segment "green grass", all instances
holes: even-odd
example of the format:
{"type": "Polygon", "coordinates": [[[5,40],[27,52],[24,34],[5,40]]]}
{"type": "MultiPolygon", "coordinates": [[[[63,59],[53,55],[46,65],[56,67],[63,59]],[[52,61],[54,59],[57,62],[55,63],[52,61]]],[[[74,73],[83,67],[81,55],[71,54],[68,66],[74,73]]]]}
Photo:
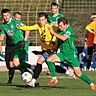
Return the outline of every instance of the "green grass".
{"type": "MultiPolygon", "coordinates": [[[[25,87],[27,86],[22,82],[21,78],[20,73],[16,72],[15,75],[13,82],[14,83],[10,86],[9,86],[6,84],[7,80],[7,72],[0,72],[0,96],[96,96],[96,91],[94,91],[90,90],[90,88],[87,84],[80,80],[79,79],[75,80],[65,75],[58,74],[59,82],[55,87],[50,87],[46,85],[48,81],[49,79],[50,81],[50,76],[46,76],[46,74],[45,73],[41,74],[39,79],[40,85],[40,87],[32,88],[25,87]]],[[[96,76],[95,78],[96,72],[85,72],[95,83],[96,80],[96,76]]]]}

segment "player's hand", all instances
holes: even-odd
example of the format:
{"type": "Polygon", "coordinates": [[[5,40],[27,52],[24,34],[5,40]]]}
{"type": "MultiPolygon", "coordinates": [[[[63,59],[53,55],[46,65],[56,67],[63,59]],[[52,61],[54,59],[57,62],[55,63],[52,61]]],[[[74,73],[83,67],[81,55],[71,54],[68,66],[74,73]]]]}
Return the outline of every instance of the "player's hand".
{"type": "Polygon", "coordinates": [[[26,43],[26,41],[22,40],[24,41],[21,41],[19,45],[20,45],[20,47],[24,48],[26,43]]]}
{"type": "Polygon", "coordinates": [[[89,39],[85,38],[85,42],[89,41],[87,40],[89,39]]]}
{"type": "Polygon", "coordinates": [[[18,23],[16,26],[17,29],[20,29],[20,25],[18,23]]]}
{"type": "Polygon", "coordinates": [[[2,47],[0,45],[0,52],[2,52],[2,47]]]}
{"type": "Polygon", "coordinates": [[[57,43],[53,41],[51,43],[53,46],[57,43]]]}

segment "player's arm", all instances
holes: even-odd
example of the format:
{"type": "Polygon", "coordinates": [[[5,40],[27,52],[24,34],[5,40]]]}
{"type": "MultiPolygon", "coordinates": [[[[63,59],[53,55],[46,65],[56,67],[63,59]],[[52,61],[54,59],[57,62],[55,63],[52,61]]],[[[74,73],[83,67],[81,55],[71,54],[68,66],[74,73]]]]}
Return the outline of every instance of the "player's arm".
{"type": "Polygon", "coordinates": [[[94,20],[93,22],[88,25],[87,25],[85,29],[90,32],[94,34],[95,34],[94,30],[96,30],[95,25],[96,27],[94,20]]]}
{"type": "Polygon", "coordinates": [[[0,53],[2,50],[2,42],[4,39],[4,35],[0,34],[0,53]]]}
{"type": "Polygon", "coordinates": [[[30,31],[26,30],[25,33],[24,41],[28,41],[27,40],[29,37],[30,31]]]}
{"type": "Polygon", "coordinates": [[[67,35],[62,35],[58,34],[55,32],[54,31],[51,27],[50,30],[51,34],[52,34],[57,37],[57,38],[62,40],[63,41],[67,40],[68,39],[68,35],[66,34],[67,35]]]}
{"type": "Polygon", "coordinates": [[[3,25],[1,25],[0,36],[0,53],[2,50],[2,43],[5,37],[5,34],[7,33],[5,33],[3,25]]]}
{"type": "Polygon", "coordinates": [[[24,31],[27,30],[37,30],[38,29],[38,25],[36,23],[35,25],[29,26],[21,26],[18,28],[24,31]]]}

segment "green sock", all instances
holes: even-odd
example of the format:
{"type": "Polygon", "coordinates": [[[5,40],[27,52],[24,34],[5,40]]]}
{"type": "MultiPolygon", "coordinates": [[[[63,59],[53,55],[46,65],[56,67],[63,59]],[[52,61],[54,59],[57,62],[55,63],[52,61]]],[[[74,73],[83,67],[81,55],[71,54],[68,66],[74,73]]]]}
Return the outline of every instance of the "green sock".
{"type": "Polygon", "coordinates": [[[81,79],[90,85],[92,82],[87,75],[82,73],[81,77],[79,78],[81,79]]]}
{"type": "Polygon", "coordinates": [[[21,61],[20,64],[21,67],[26,68],[31,68],[31,65],[25,62],[26,61],[21,61]]]}
{"type": "Polygon", "coordinates": [[[53,63],[49,61],[47,61],[48,68],[51,73],[52,78],[53,77],[56,77],[55,67],[54,63],[53,63]]]}

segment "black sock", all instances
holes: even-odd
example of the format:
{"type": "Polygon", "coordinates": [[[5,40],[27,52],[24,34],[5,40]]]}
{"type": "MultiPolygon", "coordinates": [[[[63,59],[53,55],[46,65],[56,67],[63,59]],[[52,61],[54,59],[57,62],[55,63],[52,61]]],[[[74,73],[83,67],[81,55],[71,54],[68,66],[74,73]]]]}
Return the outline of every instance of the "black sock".
{"type": "Polygon", "coordinates": [[[60,66],[56,65],[55,64],[56,72],[61,73],[65,73],[66,71],[66,69],[64,69],[60,66]]]}
{"type": "Polygon", "coordinates": [[[9,73],[8,71],[9,78],[8,82],[11,83],[13,79],[15,71],[15,69],[13,68],[9,68],[9,73]]]}
{"type": "Polygon", "coordinates": [[[18,66],[19,71],[20,69],[21,74],[23,74],[25,72],[30,72],[27,68],[20,66],[18,66]]]}
{"type": "Polygon", "coordinates": [[[26,70],[27,69],[20,66],[18,66],[19,71],[20,69],[21,74],[23,74],[26,70]]]}
{"type": "Polygon", "coordinates": [[[42,70],[42,64],[38,64],[38,62],[34,70],[33,78],[36,79],[38,78],[42,70]]]}

